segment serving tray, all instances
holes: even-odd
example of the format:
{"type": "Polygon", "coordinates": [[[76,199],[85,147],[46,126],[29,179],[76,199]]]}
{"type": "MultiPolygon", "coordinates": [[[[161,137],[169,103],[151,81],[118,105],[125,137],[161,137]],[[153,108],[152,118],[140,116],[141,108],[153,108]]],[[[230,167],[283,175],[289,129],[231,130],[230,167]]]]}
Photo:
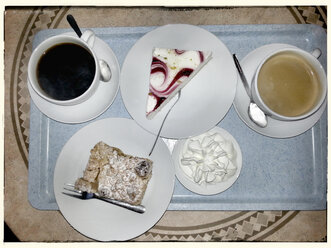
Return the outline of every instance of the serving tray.
{"type": "MultiPolygon", "coordinates": [[[[167,210],[309,210],[326,209],[327,167],[327,109],[323,114],[320,120],[309,130],[295,137],[283,139],[270,138],[257,133],[243,123],[232,106],[226,116],[217,124],[232,134],[238,142],[242,150],[243,162],[241,173],[235,184],[223,193],[211,196],[204,196],[192,193],[185,188],[176,179],[174,194],[167,210]]],[[[53,173],[57,158],[62,148],[71,136],[81,128],[96,120],[111,117],[118,117],[131,118],[125,108],[119,91],[113,103],[107,111],[97,118],[91,121],[79,124],[65,124],[50,119],[40,112],[31,100],[30,108],[29,182],[28,187],[28,199],[33,207],[42,210],[58,210],[53,190],[53,173]]],[[[327,50],[326,45],[326,33],[322,28],[316,25],[300,24],[293,25],[236,25],[214,26],[200,26],[214,34],[226,44],[231,53],[236,53],[239,60],[258,47],[272,43],[284,43],[294,45],[307,51],[318,48],[323,52],[319,60],[326,69],[327,50]]],[[[118,59],[121,66],[126,55],[130,49],[141,36],[158,27],[135,27],[93,28],[94,32],[111,47],[118,59]]],[[[70,31],[69,29],[42,30],[36,34],[33,43],[34,47],[48,37],[70,31]]],[[[177,140],[164,139],[171,151],[177,140]]]]}

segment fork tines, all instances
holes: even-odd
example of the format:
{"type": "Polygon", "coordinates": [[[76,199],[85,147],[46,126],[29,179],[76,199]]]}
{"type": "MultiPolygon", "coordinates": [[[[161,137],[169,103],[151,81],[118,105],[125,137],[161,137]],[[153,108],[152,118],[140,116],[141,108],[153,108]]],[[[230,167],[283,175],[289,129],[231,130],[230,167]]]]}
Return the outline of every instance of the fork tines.
{"type": "Polygon", "coordinates": [[[145,207],[141,205],[132,205],[126,202],[119,201],[114,199],[108,199],[98,196],[97,194],[89,193],[88,192],[75,189],[73,184],[67,183],[66,182],[64,189],[65,190],[76,193],[74,194],[69,193],[65,192],[62,192],[63,194],[77,198],[87,200],[85,199],[89,199],[96,198],[107,202],[118,206],[123,207],[132,211],[134,211],[141,214],[145,212],[145,207]]]}
{"type": "Polygon", "coordinates": [[[83,192],[74,188],[75,187],[74,184],[66,183],[65,186],[71,187],[69,188],[64,187],[65,190],[80,194],[83,192]]]}

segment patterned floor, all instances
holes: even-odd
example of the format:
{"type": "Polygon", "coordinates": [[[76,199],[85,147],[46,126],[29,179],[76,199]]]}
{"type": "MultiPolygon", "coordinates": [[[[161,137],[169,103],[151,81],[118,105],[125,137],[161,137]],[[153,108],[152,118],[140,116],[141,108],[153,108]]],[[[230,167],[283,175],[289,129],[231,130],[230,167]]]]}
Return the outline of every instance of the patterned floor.
{"type": "MultiPolygon", "coordinates": [[[[150,230],[135,240],[138,241],[167,241],[171,240],[186,241],[251,241],[268,240],[268,237],[280,229],[298,215],[300,211],[243,211],[241,212],[228,212],[224,213],[217,219],[202,224],[179,226],[172,226],[163,222],[159,223],[150,230]]],[[[32,41],[35,34],[42,29],[57,28],[70,9],[69,7],[65,7],[43,8],[37,7],[32,10],[27,19],[26,23],[18,40],[17,48],[13,57],[10,79],[10,106],[7,107],[11,114],[11,123],[13,126],[13,132],[22,158],[27,170],[28,166],[29,136],[29,123],[30,97],[27,88],[26,80],[27,76],[27,66],[28,60],[32,51],[32,41]]],[[[326,7],[288,7],[288,9],[295,19],[297,23],[310,23],[319,25],[327,29],[326,19],[327,13],[326,7]]],[[[185,11],[185,9],[177,8],[171,11],[185,11]]]]}

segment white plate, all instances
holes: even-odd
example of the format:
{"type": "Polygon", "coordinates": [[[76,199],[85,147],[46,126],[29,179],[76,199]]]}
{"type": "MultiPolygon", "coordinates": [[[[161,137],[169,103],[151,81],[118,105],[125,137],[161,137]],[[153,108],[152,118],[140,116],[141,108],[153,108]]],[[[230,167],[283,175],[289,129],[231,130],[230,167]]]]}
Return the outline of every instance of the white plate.
{"type": "MultiPolygon", "coordinates": [[[[326,105],[326,100],[317,112],[305,119],[300,120],[296,121],[282,121],[278,120],[268,117],[268,124],[266,128],[261,128],[251,121],[248,115],[249,98],[242,83],[240,78],[238,76],[238,81],[236,93],[234,102],[234,106],[237,113],[244,123],[249,127],[255,131],[266,136],[277,138],[286,138],[296,136],[308,130],[319,120],[323,113],[325,109],[326,105]]],[[[247,55],[240,62],[245,75],[250,85],[255,71],[258,65],[266,55],[274,50],[281,48],[294,47],[286,44],[270,44],[258,48],[247,55]]]]}
{"type": "Polygon", "coordinates": [[[228,49],[219,38],[206,30],[196,26],[183,24],[172,24],[157,28],[143,36],[131,49],[127,55],[123,64],[121,74],[121,93],[125,105],[129,113],[137,123],[150,132],[156,134],[164,117],[176,98],[172,99],[152,120],[148,120],[145,115],[146,109],[146,105],[149,83],[150,68],[152,57],[152,49],[155,47],[162,47],[195,50],[203,50],[212,51],[212,58],[182,90],[181,99],[171,111],[165,123],[161,133],[161,137],[172,138],[185,138],[203,133],[216,125],[227,113],[233,102],[235,94],[237,81],[237,72],[231,55],[228,49]]]}
{"type": "Polygon", "coordinates": [[[155,136],[144,130],[136,124],[133,120],[118,118],[109,118],[94,122],[86,126],[73,135],[63,148],[57,160],[54,175],[54,189],[56,201],[62,214],[65,218],[76,230],[90,238],[101,241],[119,241],[131,239],[142,234],[151,228],[162,216],[166,210],[170,202],[174,190],[175,174],[172,158],[168,149],[164,142],[160,138],[150,158],[153,162],[153,173],[148,185],[142,204],[146,207],[146,213],[140,214],[96,199],[86,200],[81,200],[62,194],[64,183],[73,183],[77,178],[82,176],[88,160],[91,148],[101,140],[108,144],[120,148],[124,153],[136,156],[146,157],[153,143],[155,136]]]}
{"type": "MultiPolygon", "coordinates": [[[[50,118],[63,123],[80,123],[88,121],[97,117],[107,110],[114,100],[119,88],[119,82],[120,68],[116,57],[112,50],[104,41],[97,37],[96,36],[95,45],[95,51],[98,57],[106,61],[110,67],[112,74],[111,80],[105,83],[101,82],[95,94],[89,99],[83,103],[71,106],[62,106],[51,103],[39,96],[32,88],[28,81],[28,87],[32,100],[40,111],[50,118]]],[[[70,35],[77,35],[73,33],[67,33],[70,35]]]]}
{"type": "Polygon", "coordinates": [[[226,190],[231,187],[238,178],[242,167],[242,155],[241,150],[239,145],[232,135],[225,130],[219,127],[215,127],[209,131],[212,132],[217,132],[223,137],[227,140],[231,141],[235,150],[237,154],[235,162],[237,166],[237,169],[234,175],[226,181],[217,184],[211,185],[200,185],[192,181],[185,173],[181,167],[180,162],[180,154],[183,147],[186,141],[186,139],[181,140],[177,142],[174,148],[172,155],[173,160],[174,160],[176,175],[177,178],[184,187],[193,192],[198,194],[205,195],[212,195],[220,193],[226,190]]]}

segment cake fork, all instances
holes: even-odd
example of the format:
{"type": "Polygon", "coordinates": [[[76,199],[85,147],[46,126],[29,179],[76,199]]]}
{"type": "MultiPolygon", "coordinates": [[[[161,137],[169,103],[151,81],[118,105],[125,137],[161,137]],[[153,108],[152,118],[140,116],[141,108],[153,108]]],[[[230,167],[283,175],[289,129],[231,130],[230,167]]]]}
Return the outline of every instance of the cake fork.
{"type": "Polygon", "coordinates": [[[73,184],[66,183],[68,184],[65,184],[64,190],[69,191],[67,192],[62,192],[63,194],[81,199],[86,200],[94,198],[99,199],[118,206],[123,207],[129,210],[131,210],[138,213],[144,213],[146,210],[144,206],[140,205],[132,205],[128,203],[120,201],[113,199],[101,197],[98,193],[90,193],[88,192],[75,189],[73,184]],[[71,193],[67,193],[69,192],[73,192],[71,193]]]}
{"type": "Polygon", "coordinates": [[[181,95],[181,90],[179,90],[177,94],[178,97],[177,98],[175,102],[168,111],[163,120],[157,135],[153,145],[149,154],[149,156],[151,155],[154,149],[156,144],[159,137],[164,124],[167,117],[172,109],[176,104],[179,100],[181,95]]]}

